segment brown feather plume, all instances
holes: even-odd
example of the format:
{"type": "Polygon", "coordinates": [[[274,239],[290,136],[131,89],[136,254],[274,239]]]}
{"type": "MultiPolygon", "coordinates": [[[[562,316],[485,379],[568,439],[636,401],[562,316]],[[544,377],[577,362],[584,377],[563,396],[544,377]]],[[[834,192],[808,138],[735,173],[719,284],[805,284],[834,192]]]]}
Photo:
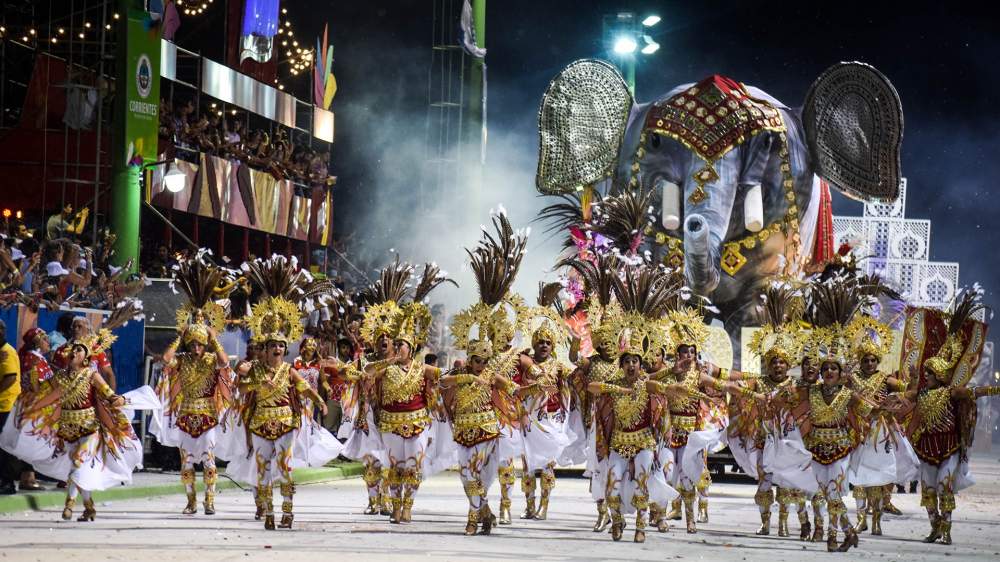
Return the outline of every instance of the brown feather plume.
{"type": "Polygon", "coordinates": [[[484,229],[483,236],[476,248],[472,250],[466,249],[475,278],[482,303],[492,306],[500,302],[510,289],[515,279],[525,252],[527,241],[526,234],[515,232],[505,213],[499,213],[493,217],[493,225],[496,231],[496,238],[484,229]]]}

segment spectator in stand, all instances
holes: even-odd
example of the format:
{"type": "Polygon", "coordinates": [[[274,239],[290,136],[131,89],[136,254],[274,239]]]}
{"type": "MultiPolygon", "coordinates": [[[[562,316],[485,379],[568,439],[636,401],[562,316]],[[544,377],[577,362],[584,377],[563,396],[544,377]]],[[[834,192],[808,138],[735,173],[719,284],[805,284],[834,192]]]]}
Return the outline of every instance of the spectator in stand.
{"type": "Polygon", "coordinates": [[[146,266],[145,271],[146,276],[154,278],[171,278],[173,268],[178,263],[172,255],[168,246],[164,244],[157,245],[157,251],[152,261],[146,266]]]}
{"type": "MultiPolygon", "coordinates": [[[[0,348],[0,428],[5,424],[13,406],[21,391],[20,376],[20,365],[17,352],[6,340],[6,324],[0,319],[0,342],[4,342],[0,348]]],[[[22,471],[22,462],[5,451],[0,450],[0,494],[11,495],[16,493],[15,480],[19,478],[22,471]]]]}
{"type": "MultiPolygon", "coordinates": [[[[87,266],[82,274],[76,271],[81,264],[80,247],[65,238],[48,241],[45,252],[46,270],[45,288],[44,292],[54,301],[63,302],[74,287],[85,288],[91,286],[92,276],[89,266],[91,260],[87,259],[83,265],[87,266]]],[[[90,257],[90,250],[86,249],[86,258],[90,257]]]]}
{"type": "Polygon", "coordinates": [[[89,215],[89,208],[85,207],[74,215],[72,203],[66,203],[60,212],[50,216],[46,224],[46,240],[53,240],[65,237],[73,237],[78,236],[83,233],[87,219],[89,215]]]}
{"type": "Polygon", "coordinates": [[[61,348],[72,337],[73,321],[76,316],[73,313],[65,312],[58,317],[55,329],[48,333],[48,338],[50,350],[47,354],[47,359],[52,360],[52,350],[61,348]]]}

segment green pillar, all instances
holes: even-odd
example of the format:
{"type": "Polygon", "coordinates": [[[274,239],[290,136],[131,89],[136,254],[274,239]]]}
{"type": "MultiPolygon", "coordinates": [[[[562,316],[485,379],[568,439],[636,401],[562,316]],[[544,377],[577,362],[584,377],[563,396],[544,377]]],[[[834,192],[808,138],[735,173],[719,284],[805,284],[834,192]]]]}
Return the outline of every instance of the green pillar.
{"type": "Polygon", "coordinates": [[[123,16],[117,20],[116,89],[111,148],[111,182],[109,225],[117,236],[114,247],[116,264],[122,266],[132,259],[131,273],[138,271],[139,253],[139,234],[141,201],[140,180],[143,165],[156,161],[159,96],[160,49],[159,26],[151,26],[149,15],[143,11],[143,0],[117,0],[117,12],[123,16]]]}
{"type": "MultiPolygon", "coordinates": [[[[484,93],[484,85],[485,60],[469,57],[468,94],[466,105],[466,137],[468,146],[475,147],[474,154],[465,155],[466,163],[481,162],[482,151],[485,147],[485,135],[484,128],[485,124],[484,93]]],[[[486,0],[473,0],[472,4],[473,12],[473,22],[477,46],[485,49],[485,22],[486,0]]]]}
{"type": "Polygon", "coordinates": [[[635,99],[636,65],[636,57],[634,53],[623,56],[623,63],[625,78],[629,91],[635,99]]]}
{"type": "MultiPolygon", "coordinates": [[[[460,186],[470,190],[473,197],[474,208],[485,213],[485,209],[480,209],[484,202],[481,196],[482,188],[482,165],[485,160],[486,134],[485,91],[486,86],[485,71],[485,60],[469,56],[467,95],[464,111],[464,143],[469,149],[462,154],[461,166],[468,166],[474,185],[460,186]]],[[[486,0],[472,0],[473,24],[477,47],[486,48],[485,33],[486,0]]],[[[474,224],[481,222],[481,214],[477,212],[467,218],[474,224]]]]}

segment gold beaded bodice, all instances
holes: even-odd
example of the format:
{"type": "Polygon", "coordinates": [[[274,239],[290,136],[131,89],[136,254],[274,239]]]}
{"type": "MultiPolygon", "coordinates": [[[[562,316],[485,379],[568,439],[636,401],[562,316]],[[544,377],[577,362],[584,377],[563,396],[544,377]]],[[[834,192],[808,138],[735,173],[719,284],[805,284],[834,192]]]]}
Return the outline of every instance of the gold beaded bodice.
{"type": "Polygon", "coordinates": [[[818,426],[831,426],[840,425],[847,419],[852,392],[849,388],[843,387],[836,393],[829,404],[825,401],[821,385],[815,385],[809,390],[810,416],[814,424],[818,426]]]}
{"type": "Polygon", "coordinates": [[[187,353],[182,353],[177,355],[176,361],[178,374],[184,399],[189,400],[207,397],[212,393],[216,380],[216,365],[218,360],[216,355],[206,353],[199,356],[187,353]]]}
{"type": "Polygon", "coordinates": [[[417,361],[411,361],[407,369],[403,369],[397,365],[390,365],[385,368],[382,383],[382,390],[381,405],[387,405],[409,402],[418,394],[423,391],[424,381],[424,365],[417,361]]]}

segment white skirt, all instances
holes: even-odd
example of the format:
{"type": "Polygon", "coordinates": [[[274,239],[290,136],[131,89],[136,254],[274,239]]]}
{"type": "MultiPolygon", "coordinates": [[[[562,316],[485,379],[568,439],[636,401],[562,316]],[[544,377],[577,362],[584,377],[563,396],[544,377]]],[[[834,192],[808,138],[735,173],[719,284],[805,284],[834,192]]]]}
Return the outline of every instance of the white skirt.
{"type": "Polygon", "coordinates": [[[367,420],[367,432],[352,424],[348,433],[347,440],[341,454],[354,460],[361,460],[366,456],[373,457],[385,467],[388,463],[388,456],[378,426],[375,422],[373,412],[369,407],[365,413],[367,420]]]}
{"type": "Polygon", "coordinates": [[[523,429],[523,436],[524,456],[528,470],[532,471],[544,469],[548,466],[557,462],[566,448],[576,437],[568,431],[567,416],[562,412],[554,412],[550,413],[543,410],[537,410],[531,417],[530,425],[523,429]]]}
{"type": "MultiPolygon", "coordinates": [[[[58,480],[67,480],[71,472],[75,470],[74,482],[81,488],[89,491],[102,490],[131,483],[133,470],[142,466],[143,452],[142,444],[133,431],[120,445],[116,454],[100,452],[96,446],[97,435],[84,436],[74,443],[64,443],[62,451],[56,452],[56,443],[37,434],[40,429],[32,422],[25,423],[19,430],[14,421],[20,418],[22,405],[19,399],[7,420],[0,435],[0,447],[12,455],[31,465],[35,471],[58,480]],[[80,467],[74,469],[72,455],[80,445],[86,447],[80,467]]],[[[123,395],[126,403],[121,412],[129,419],[133,418],[135,409],[147,409],[158,401],[151,402],[152,388],[145,386],[123,395]]]]}
{"type": "Polygon", "coordinates": [[[560,466],[572,466],[587,463],[588,433],[584,425],[582,415],[580,411],[575,409],[570,411],[566,422],[567,432],[571,437],[569,444],[564,448],[557,461],[560,466]]]}
{"type": "Polygon", "coordinates": [[[819,490],[816,478],[812,470],[812,454],[805,447],[799,430],[795,428],[787,433],[784,438],[778,439],[771,437],[767,439],[763,453],[762,463],[765,471],[772,475],[772,484],[790,490],[800,490],[811,496],[819,490]]]}
{"type": "Polygon", "coordinates": [[[853,486],[868,487],[881,486],[895,482],[897,477],[895,446],[891,441],[883,426],[879,424],[873,428],[867,439],[851,452],[848,473],[848,480],[853,486]]]}

